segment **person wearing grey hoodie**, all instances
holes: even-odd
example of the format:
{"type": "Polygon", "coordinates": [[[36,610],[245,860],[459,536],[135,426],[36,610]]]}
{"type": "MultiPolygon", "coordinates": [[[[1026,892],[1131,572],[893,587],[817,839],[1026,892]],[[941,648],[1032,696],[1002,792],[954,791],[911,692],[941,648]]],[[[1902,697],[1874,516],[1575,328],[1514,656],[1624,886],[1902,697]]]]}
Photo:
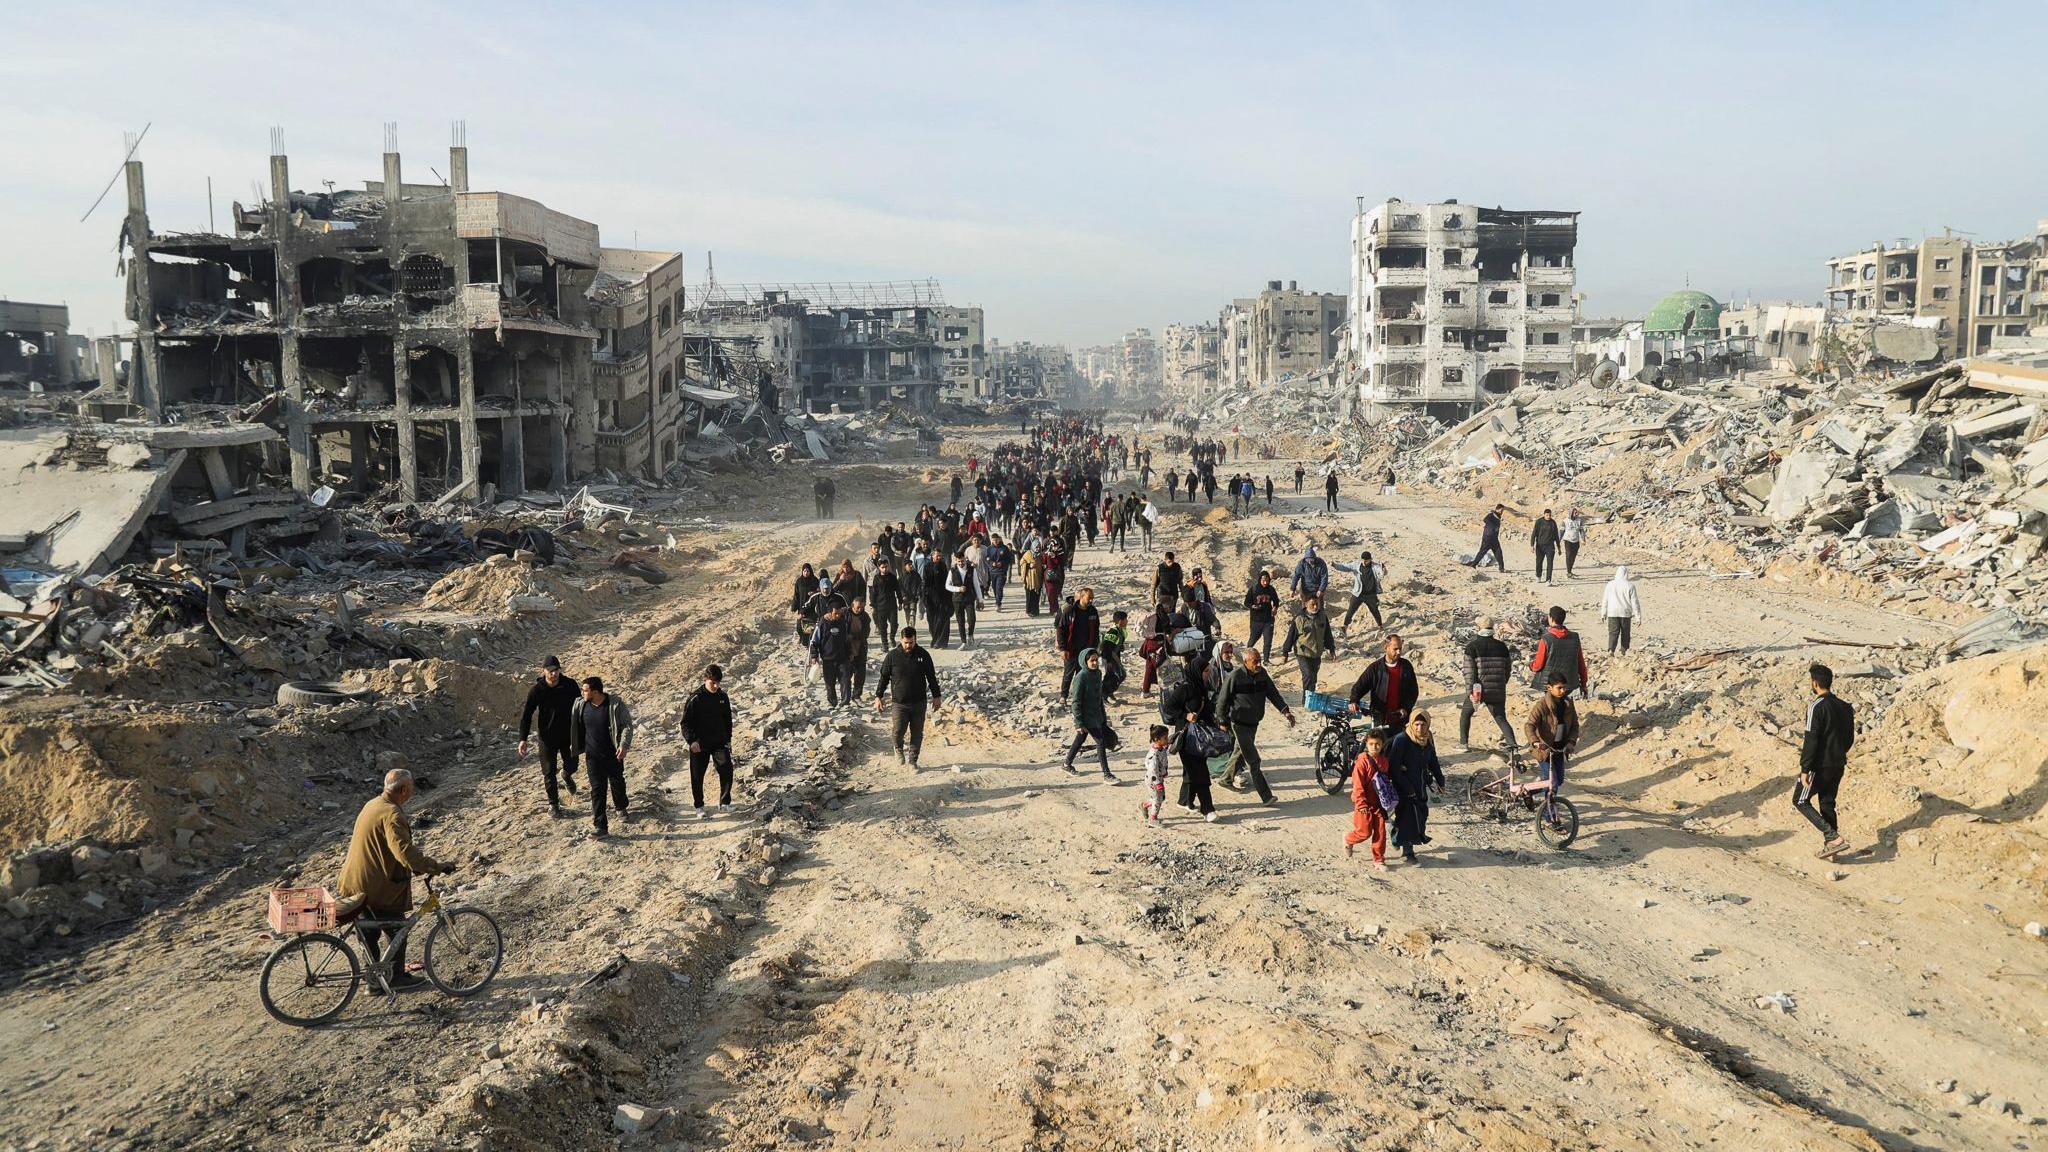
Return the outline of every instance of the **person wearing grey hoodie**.
{"type": "Polygon", "coordinates": [[[1640,625],[1642,618],[1642,606],[1637,587],[1629,577],[1627,566],[1617,566],[1614,578],[1604,587],[1602,611],[1606,622],[1610,655],[1618,649],[1625,654],[1629,649],[1633,625],[1640,625]]]}

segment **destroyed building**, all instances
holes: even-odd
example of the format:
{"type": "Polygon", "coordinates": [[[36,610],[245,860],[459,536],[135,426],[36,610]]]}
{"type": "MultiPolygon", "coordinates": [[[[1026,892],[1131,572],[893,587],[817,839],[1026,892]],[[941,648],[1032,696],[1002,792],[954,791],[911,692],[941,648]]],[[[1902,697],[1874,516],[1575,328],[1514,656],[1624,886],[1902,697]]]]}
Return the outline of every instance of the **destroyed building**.
{"type": "Polygon", "coordinates": [[[1220,336],[1217,324],[1168,324],[1162,331],[1160,343],[1162,382],[1168,391],[1195,397],[1205,396],[1216,389],[1220,336]]]}
{"type": "Polygon", "coordinates": [[[1219,389],[1228,392],[1241,392],[1253,383],[1251,346],[1252,340],[1252,316],[1256,298],[1236,298],[1218,312],[1218,357],[1217,382],[1219,389]]]}
{"type": "Polygon", "coordinates": [[[890,402],[925,414],[933,410],[947,375],[949,350],[963,353],[950,361],[967,369],[953,379],[974,386],[975,348],[982,345],[980,309],[948,307],[936,280],[863,283],[727,284],[710,281],[688,292],[691,307],[684,334],[712,363],[731,358],[725,375],[714,379],[775,390],[774,408],[787,412],[865,411],[890,402]]]}
{"type": "Polygon", "coordinates": [[[1719,317],[1723,338],[1752,338],[1756,341],[1753,355],[1764,366],[1778,370],[1799,373],[1807,368],[1820,344],[1819,338],[1826,325],[1827,311],[1821,306],[1786,302],[1770,303],[1751,302],[1723,308],[1719,317]]]}
{"type": "Polygon", "coordinates": [[[1574,265],[1578,212],[1482,209],[1458,203],[1418,204],[1394,199],[1368,208],[1361,197],[1352,227],[1351,347],[1360,364],[1360,398],[1375,405],[1427,405],[1447,415],[1462,414],[1525,383],[1554,384],[1570,376],[1573,361],[1574,265]]]}
{"type": "Polygon", "coordinates": [[[137,354],[121,398],[136,411],[172,423],[234,408],[251,408],[284,429],[290,484],[303,494],[331,479],[357,487],[394,483],[409,500],[430,491],[518,492],[558,487],[595,464],[596,415],[591,388],[591,352],[597,336],[576,283],[599,263],[598,226],[512,194],[469,190],[467,146],[451,146],[446,184],[405,184],[393,131],[387,131],[382,178],[356,190],[306,192],[293,189],[287,157],[274,136],[267,199],[253,207],[233,206],[228,231],[157,232],[149,221],[141,161],[126,165],[128,212],[120,234],[126,258],[128,317],[137,325],[137,354]]]}
{"type": "Polygon", "coordinates": [[[682,257],[679,253],[600,248],[596,270],[582,274],[592,322],[600,334],[592,355],[592,388],[596,418],[596,466],[626,475],[654,477],[677,460],[686,371],[684,331],[680,318],[685,303],[682,257]]]}
{"type": "Polygon", "coordinates": [[[1007,400],[1053,398],[1066,395],[1076,379],[1075,359],[1065,346],[1042,344],[1029,341],[1005,342],[993,338],[989,342],[993,394],[998,398],[1007,400]]]}
{"type": "Polygon", "coordinates": [[[1889,324],[1930,329],[1934,347],[1915,362],[1928,362],[1984,353],[1998,336],[2019,336],[2048,322],[2048,220],[2038,221],[2033,236],[2002,243],[1980,243],[1949,234],[1912,243],[1873,244],[1870,248],[1830,260],[1826,300],[1831,319],[1853,331],[1870,331],[1889,324]]]}
{"type": "Polygon", "coordinates": [[[1271,280],[1251,304],[1248,338],[1248,368],[1250,384],[1265,384],[1309,376],[1335,362],[1348,308],[1344,294],[1301,291],[1296,281],[1271,280]]]}
{"type": "Polygon", "coordinates": [[[0,299],[0,386],[37,384],[65,388],[77,381],[92,378],[92,368],[84,360],[85,342],[70,335],[69,307],[61,304],[42,304],[0,299]]]}
{"type": "Polygon", "coordinates": [[[991,396],[987,348],[984,335],[982,309],[978,307],[946,307],[935,310],[934,321],[938,326],[944,365],[940,394],[945,400],[956,403],[987,399],[991,396]]]}

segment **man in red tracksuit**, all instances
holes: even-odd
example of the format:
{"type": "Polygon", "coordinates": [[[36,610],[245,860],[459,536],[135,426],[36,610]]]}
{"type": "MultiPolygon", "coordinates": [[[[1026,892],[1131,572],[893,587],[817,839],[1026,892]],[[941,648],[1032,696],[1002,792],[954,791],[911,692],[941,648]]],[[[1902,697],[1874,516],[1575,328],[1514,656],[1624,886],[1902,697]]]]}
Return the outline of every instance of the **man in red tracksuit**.
{"type": "Polygon", "coordinates": [[[1563,677],[1567,695],[1576,690],[1583,700],[1589,695],[1589,678],[1580,637],[1565,627],[1566,611],[1561,607],[1553,606],[1549,611],[1550,625],[1539,642],[1529,666],[1537,684],[1546,682],[1545,672],[1555,672],[1563,677]]]}

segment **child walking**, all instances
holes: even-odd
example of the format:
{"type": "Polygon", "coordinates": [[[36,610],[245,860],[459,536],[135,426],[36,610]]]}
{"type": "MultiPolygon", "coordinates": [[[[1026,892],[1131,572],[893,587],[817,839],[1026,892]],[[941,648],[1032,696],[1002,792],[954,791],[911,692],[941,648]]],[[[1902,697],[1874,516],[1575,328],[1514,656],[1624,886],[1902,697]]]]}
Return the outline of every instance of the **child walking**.
{"type": "Polygon", "coordinates": [[[1167,750],[1171,733],[1165,725],[1154,724],[1149,729],[1149,745],[1145,762],[1145,775],[1149,798],[1140,803],[1143,817],[1154,823],[1162,823],[1167,779],[1171,761],[1167,750]]]}
{"type": "Polygon", "coordinates": [[[1365,746],[1353,766],[1352,776],[1353,828],[1345,837],[1346,856],[1354,855],[1357,842],[1370,841],[1375,868],[1386,871],[1387,818],[1398,806],[1398,796],[1393,785],[1390,766],[1385,754],[1386,742],[1382,732],[1374,731],[1366,735],[1365,746]]]}

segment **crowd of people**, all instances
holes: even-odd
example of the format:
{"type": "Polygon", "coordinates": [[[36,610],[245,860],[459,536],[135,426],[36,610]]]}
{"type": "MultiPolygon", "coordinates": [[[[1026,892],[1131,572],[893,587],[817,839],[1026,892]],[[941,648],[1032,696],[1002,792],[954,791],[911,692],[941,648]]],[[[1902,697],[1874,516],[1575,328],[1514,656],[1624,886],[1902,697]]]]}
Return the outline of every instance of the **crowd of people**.
{"type": "MultiPolygon", "coordinates": [[[[1219,818],[1213,789],[1250,790],[1261,806],[1279,803],[1264,770],[1258,738],[1272,711],[1292,727],[1298,710],[1273,680],[1274,640],[1285,617],[1278,661],[1299,670],[1304,704],[1317,697],[1318,677],[1363,608],[1380,636],[1380,653],[1351,684],[1341,706],[1370,721],[1350,771],[1352,814],[1344,851],[1366,844],[1382,869],[1389,845],[1413,862],[1427,844],[1430,803],[1446,782],[1419,676],[1386,609],[1387,566],[1370,551],[1334,564],[1309,545],[1291,567],[1255,570],[1240,599],[1248,623],[1242,644],[1226,634],[1211,578],[1164,550],[1139,605],[1108,612],[1074,571],[1084,549],[1153,551],[1160,513],[1148,494],[1155,448],[1107,430],[1100,420],[1068,415],[1042,420],[948,478],[946,507],[929,502],[879,531],[862,562],[802,564],[788,604],[797,640],[830,708],[855,708],[866,695],[874,655],[873,708],[891,711],[891,742],[901,764],[918,766],[928,713],[941,707],[943,688],[924,636],[934,648],[975,645],[981,613],[1008,611],[1018,584],[1026,618],[1049,618],[1048,643],[1059,655],[1058,691],[1074,726],[1061,763],[1069,773],[1089,751],[1102,778],[1117,780],[1110,757],[1121,747],[1109,706],[1139,668],[1137,693],[1155,696],[1158,723],[1147,726],[1141,816],[1160,823],[1173,808],[1209,822],[1219,818]],[[1332,597],[1349,596],[1340,622],[1331,620],[1332,597]],[[1166,798],[1176,763],[1181,777],[1173,805],[1166,798]]],[[[1540,775],[1517,789],[1562,790],[1581,732],[1573,696],[1588,698],[1592,684],[1585,646],[1563,607],[1553,607],[1525,667],[1534,693],[1519,731],[1509,717],[1519,658],[1490,618],[1478,618],[1454,668],[1460,748],[1472,748],[1471,721],[1484,710],[1506,746],[1529,749],[1540,775]]],[[[627,772],[636,726],[629,704],[596,676],[569,677],[552,655],[544,660],[520,711],[518,755],[537,750],[546,799],[558,818],[584,770],[594,839],[629,821],[627,772]]],[[[402,917],[410,906],[409,878],[452,869],[415,848],[403,809],[416,785],[401,768],[359,815],[337,894],[366,896],[371,920],[402,917]]],[[[1792,804],[1822,835],[1822,858],[1845,850],[1834,805],[1856,726],[1852,707],[1832,694],[1832,671],[1816,663],[1807,674],[1812,696],[1792,804]]],[[[720,666],[709,665],[681,709],[693,808],[701,819],[732,805],[734,717],[720,666]],[[715,806],[707,806],[707,774],[716,774],[715,806]]],[[[1182,422],[1156,448],[1186,457],[1165,470],[1169,500],[1201,490],[1213,502],[1217,468],[1243,447],[1196,438],[1197,426],[1182,422]]],[[[1546,510],[1530,528],[1537,578],[1550,581],[1558,551],[1572,577],[1588,532],[1582,512],[1570,507],[1560,522],[1546,510]]],[[[1619,566],[1600,594],[1609,652],[1627,652],[1644,608],[1628,568],[1619,566]]],[[[1505,565],[1500,538],[1506,507],[1485,513],[1479,549],[1466,563],[1505,565]]],[[[1240,509],[1275,489],[1241,472],[1223,482],[1240,509]]],[[[819,518],[833,516],[836,488],[822,475],[815,486],[819,518]]],[[[1335,473],[1325,479],[1326,508],[1336,507],[1335,473]]],[[[1294,492],[1302,492],[1307,470],[1294,467],[1294,492]]]]}

